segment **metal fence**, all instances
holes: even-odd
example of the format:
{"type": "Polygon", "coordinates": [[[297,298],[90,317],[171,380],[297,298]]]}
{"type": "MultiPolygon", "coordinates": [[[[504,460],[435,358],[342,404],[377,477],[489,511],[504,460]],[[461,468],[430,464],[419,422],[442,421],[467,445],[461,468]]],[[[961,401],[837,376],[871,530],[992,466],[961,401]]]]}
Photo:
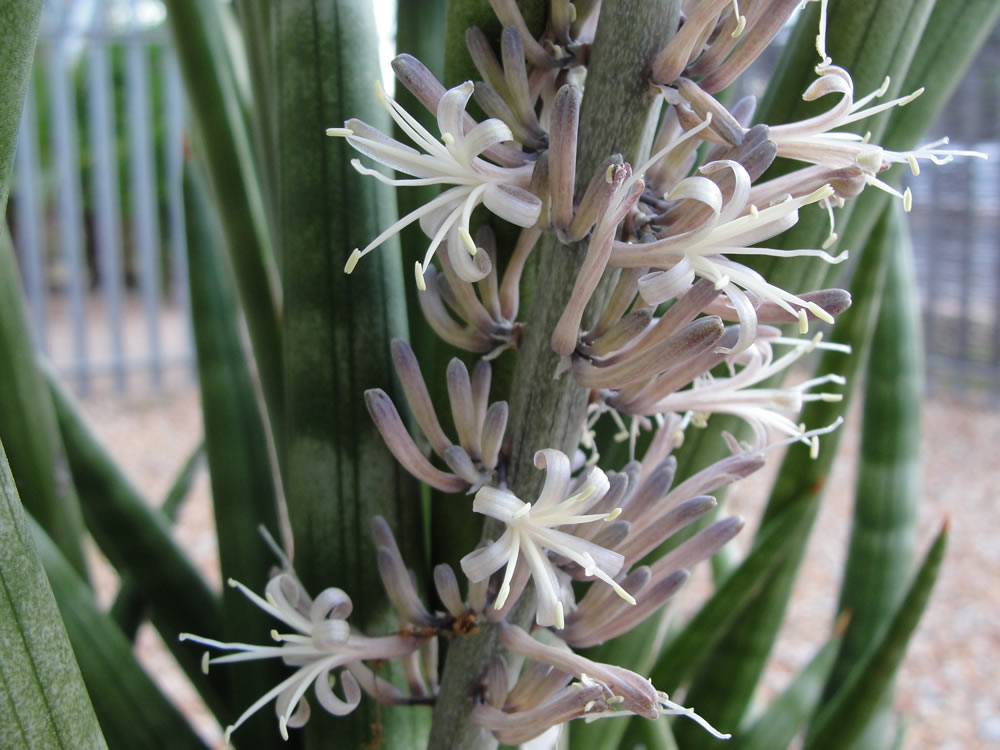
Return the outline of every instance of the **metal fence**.
{"type": "MultiPolygon", "coordinates": [[[[162,22],[162,8],[156,0],[48,0],[42,29],[34,79],[24,110],[9,214],[37,344],[83,395],[96,388],[130,389],[159,388],[171,377],[189,378],[193,358],[188,315],[181,180],[183,152],[184,105],[178,68],[162,22]]],[[[951,135],[953,146],[988,152],[991,160],[960,159],[941,167],[930,167],[910,181],[915,207],[911,219],[923,306],[927,363],[931,386],[987,395],[992,402],[1000,400],[1000,138],[995,125],[1000,104],[1000,34],[994,34],[931,133],[951,135]]]]}
{"type": "Polygon", "coordinates": [[[162,6],[141,0],[82,3],[52,0],[45,5],[34,74],[22,114],[9,214],[36,343],[82,395],[106,383],[121,393],[145,378],[153,388],[160,388],[171,371],[191,372],[192,352],[187,315],[186,276],[181,180],[183,156],[184,103],[178,66],[162,22],[162,6]]]}

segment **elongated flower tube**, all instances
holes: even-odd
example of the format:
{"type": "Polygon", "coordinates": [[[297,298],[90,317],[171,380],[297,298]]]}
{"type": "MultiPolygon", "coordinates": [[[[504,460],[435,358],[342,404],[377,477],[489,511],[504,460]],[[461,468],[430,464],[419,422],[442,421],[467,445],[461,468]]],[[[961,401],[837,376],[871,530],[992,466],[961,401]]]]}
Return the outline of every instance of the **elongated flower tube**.
{"type": "Polygon", "coordinates": [[[942,149],[948,142],[947,137],[908,152],[895,152],[870,142],[870,134],[862,135],[841,130],[844,126],[864,120],[888,109],[905,106],[923,93],[922,88],[902,97],[876,103],[888,90],[891,79],[887,76],[880,88],[855,101],[853,79],[846,69],[833,65],[825,49],[827,0],[821,0],[820,29],[816,44],[821,61],[815,69],[818,77],[803,94],[803,100],[813,101],[829,94],[841,94],[841,99],[826,112],[804,120],[771,127],[771,136],[777,145],[780,156],[821,165],[830,168],[859,167],[863,170],[866,183],[900,198],[906,211],[910,210],[912,197],[908,188],[902,193],[875,176],[895,163],[907,163],[915,176],[919,174],[919,160],[927,160],[935,164],[947,163],[957,156],[987,157],[978,152],[942,149]]]}
{"type": "Polygon", "coordinates": [[[671,701],[666,693],[657,690],[648,679],[622,667],[593,661],[566,649],[541,643],[519,627],[505,623],[500,626],[500,640],[505,647],[527,658],[541,662],[578,678],[584,687],[598,686],[604,689],[609,710],[600,714],[590,713],[588,719],[632,714],[653,720],[665,715],[682,715],[692,719],[716,737],[726,740],[730,735],[721,733],[714,729],[691,709],[671,701]]]}
{"type": "Polygon", "coordinates": [[[696,377],[691,387],[658,397],[664,389],[662,385],[637,393],[629,403],[620,398],[611,397],[610,402],[617,408],[632,414],[661,414],[672,412],[685,415],[685,420],[703,426],[711,414],[726,413],[743,419],[753,430],[753,439],[746,445],[740,446],[730,440],[730,447],[735,451],[758,452],[790,442],[802,442],[810,446],[814,456],[818,450],[818,437],[836,428],[842,419],[831,425],[809,429],[795,420],[805,403],[811,401],[839,401],[844,397],[840,393],[812,392],[813,388],[829,383],[844,385],[844,378],[835,374],[828,374],[786,387],[758,387],[765,381],[788,368],[807,353],[818,347],[849,351],[848,347],[821,343],[820,333],[810,340],[782,338],[776,329],[765,329],[763,335],[746,350],[738,354],[725,355],[718,360],[707,359],[700,364],[713,366],[721,361],[727,362],[733,374],[728,377],[714,377],[707,372],[696,377]],[[774,357],[774,345],[791,345],[794,349],[780,357],[774,357]]]}
{"type": "Polygon", "coordinates": [[[272,638],[280,644],[271,646],[223,642],[186,633],[180,635],[181,641],[191,641],[216,649],[229,650],[229,654],[212,658],[206,653],[203,668],[207,671],[210,665],[278,658],[296,671],[257,700],[224,732],[227,745],[233,732],[266,704],[274,700],[281,736],[288,739],[288,728],[302,727],[307,721],[311,712],[305,696],[311,685],[317,701],[323,709],[334,715],[347,715],[360,704],[362,689],[378,701],[389,704],[414,702],[392,685],[374,675],[362,662],[406,658],[422,647],[425,639],[402,634],[373,638],[354,633],[346,621],[352,610],[352,600],[339,588],[327,588],[312,600],[295,576],[289,573],[281,573],[268,581],[264,599],[232,579],[228,585],[237,588],[256,606],[282,622],[294,633],[272,632],[272,638]],[[339,674],[344,697],[334,694],[334,671],[343,667],[339,674]]]}
{"type": "Polygon", "coordinates": [[[461,561],[463,571],[474,582],[484,580],[500,568],[506,566],[504,577],[494,605],[498,611],[504,606],[512,590],[511,583],[518,560],[522,555],[530,569],[536,592],[536,623],[563,629],[565,608],[562,582],[553,562],[548,556],[549,551],[579,565],[587,576],[598,578],[607,584],[624,600],[634,605],[635,601],[613,578],[620,570],[624,558],[593,542],[560,530],[555,527],[614,520],[617,510],[593,514],[586,513],[603,499],[610,486],[607,477],[600,469],[594,468],[579,486],[570,491],[570,459],[560,451],[547,449],[535,453],[535,466],[546,469],[546,480],[538,500],[533,504],[522,501],[509,491],[490,487],[479,489],[472,510],[503,522],[506,528],[499,539],[465,556],[461,561]]]}
{"type": "MultiPolygon", "coordinates": [[[[470,255],[478,252],[468,227],[472,212],[480,203],[497,216],[522,227],[532,226],[538,219],[541,208],[540,198],[528,192],[533,166],[501,167],[482,158],[484,152],[494,146],[513,139],[510,128],[499,120],[489,119],[466,130],[465,109],[474,89],[470,81],[447,91],[439,100],[436,115],[441,134],[440,140],[427,131],[417,120],[385,93],[380,83],[375,82],[376,97],[418,149],[403,144],[359,120],[349,119],[342,128],[329,128],[326,134],[345,138],[356,150],[383,165],[412,176],[404,179],[390,178],[356,160],[351,164],[361,173],[393,186],[445,185],[452,186],[429,202],[391,225],[363,249],[355,249],[344,267],[349,274],[361,258],[417,219],[431,240],[422,262],[418,261],[415,268],[418,287],[424,288],[423,277],[436,250],[454,227],[470,255]]],[[[477,281],[486,274],[472,274],[466,280],[477,281]]]]}
{"type": "Polygon", "coordinates": [[[737,313],[742,329],[734,351],[746,349],[754,341],[756,329],[755,303],[771,302],[799,319],[801,332],[808,330],[808,311],[825,322],[833,322],[832,316],[817,305],[770,283],[754,270],[728,257],[735,255],[771,255],[781,257],[818,257],[830,263],[840,263],[848,257],[846,251],[835,257],[819,249],[782,250],[752,246],[786,230],[798,222],[798,209],[833,195],[833,188],[827,185],[806,196],[787,199],[763,209],[747,203],[750,192],[750,176],[739,162],[724,160],[701,167],[701,172],[729,169],[735,178],[733,194],[727,201],[716,183],[700,175],[682,180],[667,198],[699,201],[710,208],[710,217],[701,227],[646,243],[615,242],[609,265],[621,267],[651,267],[655,269],[640,280],[638,290],[647,304],[655,305],[682,294],[697,276],[711,280],[726,296],[737,313]]]}
{"type": "Polygon", "coordinates": [[[466,30],[466,44],[473,62],[485,80],[476,82],[474,97],[486,114],[507,124],[518,142],[531,149],[541,149],[547,145],[547,133],[542,129],[535,109],[538,87],[532,92],[521,34],[515,26],[505,26],[501,35],[501,46],[502,64],[497,60],[492,48],[484,33],[477,26],[466,30]]]}
{"type": "MultiPolygon", "coordinates": [[[[603,587],[591,587],[566,619],[566,627],[561,635],[570,646],[582,648],[597,645],[631,630],[660,609],[683,587],[693,566],[713,555],[742,529],[744,520],[735,516],[724,518],[703,529],[655,563],[632,568],[672,536],[716,507],[716,500],[708,494],[752,473],[764,465],[762,455],[746,453],[719,461],[677,486],[672,487],[677,464],[672,456],[662,454],[675,443],[671,438],[674,427],[666,422],[654,440],[643,464],[632,462],[621,473],[608,475],[612,484],[622,481],[625,487],[615,500],[623,510],[616,522],[626,529],[624,537],[607,546],[624,557],[624,564],[618,578],[636,599],[637,607],[627,607],[603,587]]],[[[607,506],[600,504],[593,510],[605,510],[607,506]]]]}
{"type": "Polygon", "coordinates": [[[396,338],[392,343],[392,358],[408,403],[417,422],[434,451],[454,473],[441,471],[430,463],[410,436],[392,400],[382,389],[371,389],[364,394],[369,413],[387,446],[403,467],[417,478],[444,492],[457,492],[471,486],[472,490],[492,481],[498,464],[507,421],[508,408],[506,402],[488,403],[492,367],[484,359],[478,363],[471,377],[464,364],[455,357],[447,367],[447,385],[453,420],[458,437],[457,445],[448,438],[441,427],[414,353],[406,342],[396,338]]]}
{"type": "Polygon", "coordinates": [[[525,229],[505,270],[502,284],[498,284],[497,273],[490,273],[474,284],[466,281],[456,269],[463,263],[477,264],[483,261],[495,267],[496,249],[493,231],[483,225],[476,233],[476,243],[481,251],[470,257],[454,231],[449,233],[447,251],[438,255],[441,273],[430,267],[425,276],[426,288],[418,293],[418,300],[426,321],[444,341],[460,349],[485,355],[485,359],[493,359],[507,349],[516,349],[519,343],[523,325],[516,322],[518,303],[517,289],[525,261],[540,233],[536,228],[525,229]],[[512,301],[506,298],[512,288],[514,292],[512,301]]]}

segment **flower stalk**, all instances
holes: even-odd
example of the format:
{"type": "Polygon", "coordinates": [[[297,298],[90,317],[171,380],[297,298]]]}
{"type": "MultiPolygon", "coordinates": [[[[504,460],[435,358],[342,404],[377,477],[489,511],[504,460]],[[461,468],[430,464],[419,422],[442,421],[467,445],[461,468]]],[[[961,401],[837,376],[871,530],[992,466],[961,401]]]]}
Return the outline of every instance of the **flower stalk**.
{"type": "MultiPolygon", "coordinates": [[[[674,0],[606,0],[602,5],[590,59],[592,73],[581,105],[576,170],[576,198],[581,199],[592,175],[610,153],[620,152],[631,163],[641,163],[652,141],[648,126],[653,109],[648,83],[650,61],[676,30],[679,3],[674,0]]],[[[579,442],[587,408],[587,390],[565,377],[553,379],[561,358],[551,348],[551,335],[563,313],[586,254],[586,242],[564,244],[554,232],[546,232],[540,241],[536,288],[547,290],[532,306],[532,324],[524,332],[513,377],[508,431],[515,450],[510,459],[506,483],[520,497],[536,496],[540,487],[532,459],[536,450],[550,446],[571,454],[579,442]]],[[[486,623],[478,635],[454,641],[450,646],[435,710],[429,747],[433,750],[467,750],[495,747],[496,740],[472,721],[469,698],[490,663],[503,653],[495,623],[486,623]]],[[[585,323],[594,324],[613,285],[604,281],[594,293],[585,323]]],[[[518,606],[507,618],[507,622],[527,626],[533,614],[529,596],[522,596],[518,606]]],[[[497,523],[486,523],[483,535],[496,539],[502,530],[497,523]]]]}

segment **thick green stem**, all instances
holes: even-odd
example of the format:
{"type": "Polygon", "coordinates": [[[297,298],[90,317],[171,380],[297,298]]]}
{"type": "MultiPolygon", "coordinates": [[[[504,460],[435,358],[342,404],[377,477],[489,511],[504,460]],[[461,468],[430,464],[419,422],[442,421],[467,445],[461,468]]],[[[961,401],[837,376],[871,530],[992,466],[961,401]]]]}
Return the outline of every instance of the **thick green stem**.
{"type": "MultiPolygon", "coordinates": [[[[586,412],[587,392],[566,375],[553,379],[560,358],[551,348],[550,337],[568,301],[585,254],[585,244],[563,245],[550,232],[535,251],[540,256],[536,289],[546,291],[532,304],[532,314],[523,339],[513,377],[508,434],[512,452],[507,474],[508,487],[522,498],[534,498],[544,476],[532,465],[535,451],[552,446],[571,454],[579,442],[586,412]]],[[[599,163],[616,151],[634,164],[642,154],[653,101],[647,82],[649,62],[676,29],[677,3],[673,0],[607,0],[602,6],[600,22],[593,48],[581,115],[577,171],[584,186],[599,163]]],[[[471,722],[470,701],[487,666],[502,653],[493,624],[483,624],[479,635],[451,643],[435,712],[430,745],[431,749],[486,748],[495,746],[495,741],[471,722]]],[[[533,596],[527,590],[507,621],[528,625],[534,608],[522,603],[533,596]]],[[[593,297],[588,313],[602,310],[607,291],[605,283],[593,297]]]]}

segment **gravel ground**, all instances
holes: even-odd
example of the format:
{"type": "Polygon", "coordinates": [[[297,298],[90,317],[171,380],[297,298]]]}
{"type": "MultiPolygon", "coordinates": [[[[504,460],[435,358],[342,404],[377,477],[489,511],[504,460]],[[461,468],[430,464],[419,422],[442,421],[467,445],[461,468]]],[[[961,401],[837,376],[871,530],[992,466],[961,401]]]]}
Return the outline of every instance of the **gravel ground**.
{"type": "MultiPolygon", "coordinates": [[[[1000,568],[1000,500],[994,488],[1000,486],[1000,468],[996,447],[1000,442],[1000,413],[937,398],[926,403],[924,415],[924,485],[919,527],[921,554],[945,518],[950,519],[952,532],[949,552],[931,607],[910,647],[898,684],[896,706],[910,717],[905,750],[965,750],[1000,748],[1000,692],[993,672],[1000,662],[1000,590],[995,579],[1000,568]]],[[[836,602],[849,524],[859,434],[852,420],[847,427],[828,490],[829,496],[817,524],[786,623],[763,686],[763,699],[778,691],[809,658],[828,631],[836,602]]],[[[81,404],[97,430],[127,473],[150,498],[162,499],[176,470],[199,440],[201,427],[197,392],[192,387],[173,385],[166,395],[144,398],[91,397],[81,404]]],[[[176,535],[216,587],[219,578],[207,479],[203,471],[176,524],[176,535]]],[[[220,745],[221,733],[173,665],[153,631],[144,626],[137,645],[138,654],[183,709],[196,718],[198,729],[213,745],[220,745]]],[[[767,477],[752,477],[733,489],[728,502],[731,510],[746,516],[753,527],[767,477]]],[[[118,581],[94,552],[96,575],[104,604],[112,599],[118,581]]],[[[696,582],[687,596],[686,610],[700,589],[696,582]]]]}

